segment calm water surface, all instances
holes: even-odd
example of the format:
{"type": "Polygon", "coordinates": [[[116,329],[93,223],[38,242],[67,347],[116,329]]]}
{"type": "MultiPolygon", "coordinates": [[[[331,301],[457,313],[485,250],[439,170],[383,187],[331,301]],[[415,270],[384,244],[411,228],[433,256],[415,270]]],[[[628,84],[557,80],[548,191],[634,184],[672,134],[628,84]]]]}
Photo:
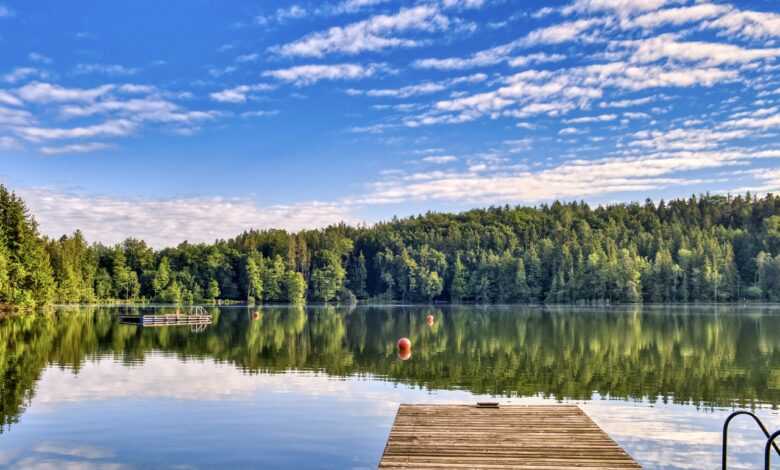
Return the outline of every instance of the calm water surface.
{"type": "MultiPolygon", "coordinates": [[[[14,468],[374,468],[379,461],[398,403],[469,403],[493,396],[503,403],[575,402],[646,468],[719,468],[721,424],[733,408],[753,408],[774,429],[780,428],[780,308],[772,307],[707,307],[647,308],[410,307],[210,309],[217,322],[201,331],[187,327],[142,328],[119,323],[118,314],[154,310],[116,307],[61,308],[51,312],[11,316],[0,320],[0,466],[14,468]],[[401,361],[394,344],[403,335],[413,340],[412,358],[401,361]],[[428,313],[436,317],[432,326],[426,323],[428,313]]],[[[756,429],[748,421],[737,422],[732,434],[732,468],[758,468],[764,443],[756,429]]]]}

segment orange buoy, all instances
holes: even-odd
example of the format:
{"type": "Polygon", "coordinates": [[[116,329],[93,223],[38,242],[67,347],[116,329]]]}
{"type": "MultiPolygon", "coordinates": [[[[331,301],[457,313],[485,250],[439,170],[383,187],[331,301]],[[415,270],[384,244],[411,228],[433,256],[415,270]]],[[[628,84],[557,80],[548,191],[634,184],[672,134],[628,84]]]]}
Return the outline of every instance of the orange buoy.
{"type": "Polygon", "coordinates": [[[398,358],[403,361],[405,361],[411,358],[412,353],[410,348],[406,349],[399,349],[398,358]]]}
{"type": "Polygon", "coordinates": [[[426,318],[426,322],[429,326],[433,326],[435,319],[433,315],[432,314],[428,314],[426,318]]]}
{"type": "Polygon", "coordinates": [[[260,313],[259,311],[255,311],[253,314],[253,320],[259,320],[260,318],[260,313]]]}
{"type": "Polygon", "coordinates": [[[401,350],[410,350],[411,348],[411,342],[408,338],[404,337],[403,337],[398,340],[397,345],[398,349],[401,350]]]}

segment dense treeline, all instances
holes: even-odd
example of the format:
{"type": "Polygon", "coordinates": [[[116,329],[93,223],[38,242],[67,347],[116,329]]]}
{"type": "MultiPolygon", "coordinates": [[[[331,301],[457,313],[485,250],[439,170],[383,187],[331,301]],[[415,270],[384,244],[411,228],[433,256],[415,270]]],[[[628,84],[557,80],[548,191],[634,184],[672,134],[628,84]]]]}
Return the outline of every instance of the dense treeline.
{"type": "Polygon", "coordinates": [[[207,244],[184,243],[157,251],[132,238],[116,246],[89,245],[80,232],[54,240],[40,238],[36,225],[20,199],[0,185],[0,303],[27,305],[52,302],[69,303],[111,300],[186,303],[219,300],[258,302],[353,302],[357,300],[416,302],[442,301],[491,303],[662,302],[765,300],[780,301],[780,198],[773,196],[704,196],[655,204],[622,204],[593,208],[584,203],[555,203],[534,208],[505,206],[453,214],[432,213],[365,227],[338,226],[292,233],[281,230],[248,231],[233,239],[207,244]]]}
{"type": "MultiPolygon", "coordinates": [[[[584,310],[565,307],[519,308],[459,306],[440,308],[405,307],[311,308],[297,307],[209,308],[215,322],[204,331],[193,333],[188,327],[146,328],[120,324],[115,307],[81,307],[37,315],[15,315],[0,319],[0,432],[18,419],[31,399],[43,370],[51,365],[79,371],[85,363],[102,357],[136,365],[158,350],[182,358],[208,358],[237,367],[245,373],[286,373],[292,370],[320,371],[336,377],[364,376],[435,389],[459,389],[481,394],[513,396],[546,396],[562,399],[590,400],[595,392],[602,397],[732,407],[780,404],[780,324],[776,320],[776,309],[749,306],[735,311],[730,307],[703,310],[637,306],[584,310]],[[396,340],[405,335],[414,343],[412,360],[404,362],[397,358],[396,340]],[[429,313],[436,317],[432,326],[425,322],[429,313]]],[[[118,307],[127,313],[140,313],[145,309],[118,307]]]]}

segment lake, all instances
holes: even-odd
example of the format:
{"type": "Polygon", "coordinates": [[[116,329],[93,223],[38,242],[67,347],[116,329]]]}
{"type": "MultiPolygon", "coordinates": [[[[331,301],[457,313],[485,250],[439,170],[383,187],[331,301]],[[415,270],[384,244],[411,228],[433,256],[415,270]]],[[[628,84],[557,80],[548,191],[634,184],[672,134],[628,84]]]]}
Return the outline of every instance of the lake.
{"type": "MultiPolygon", "coordinates": [[[[772,431],[780,426],[780,308],[768,306],[605,307],[601,308],[489,306],[416,307],[315,307],[209,308],[216,321],[206,328],[185,326],[146,328],[119,323],[119,313],[173,312],[173,308],[64,307],[41,313],[13,315],[0,319],[0,466],[14,468],[374,468],[379,461],[398,403],[468,403],[493,398],[502,403],[576,403],[646,468],[720,468],[721,423],[733,408],[755,409],[772,431]],[[395,345],[400,336],[412,339],[412,357],[401,361],[395,345]]],[[[730,440],[731,468],[756,468],[763,459],[763,437],[747,417],[735,421],[730,440]]]]}

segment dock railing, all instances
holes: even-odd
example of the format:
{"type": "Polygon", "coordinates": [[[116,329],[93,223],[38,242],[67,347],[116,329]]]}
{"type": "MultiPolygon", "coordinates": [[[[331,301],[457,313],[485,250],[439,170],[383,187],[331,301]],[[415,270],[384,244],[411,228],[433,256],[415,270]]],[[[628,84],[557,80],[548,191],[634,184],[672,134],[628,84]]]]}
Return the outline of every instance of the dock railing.
{"type": "Polygon", "coordinates": [[[765,470],[770,470],[770,459],[772,447],[780,456],[780,449],[774,441],[780,434],[780,430],[770,435],[769,431],[760,419],[754,413],[747,411],[742,410],[731,413],[724,422],[723,431],[722,456],[722,470],[727,470],[728,432],[729,426],[732,420],[738,416],[743,415],[750,416],[754,420],[766,437],[767,440],[765,445],[764,454],[765,470]]]}

